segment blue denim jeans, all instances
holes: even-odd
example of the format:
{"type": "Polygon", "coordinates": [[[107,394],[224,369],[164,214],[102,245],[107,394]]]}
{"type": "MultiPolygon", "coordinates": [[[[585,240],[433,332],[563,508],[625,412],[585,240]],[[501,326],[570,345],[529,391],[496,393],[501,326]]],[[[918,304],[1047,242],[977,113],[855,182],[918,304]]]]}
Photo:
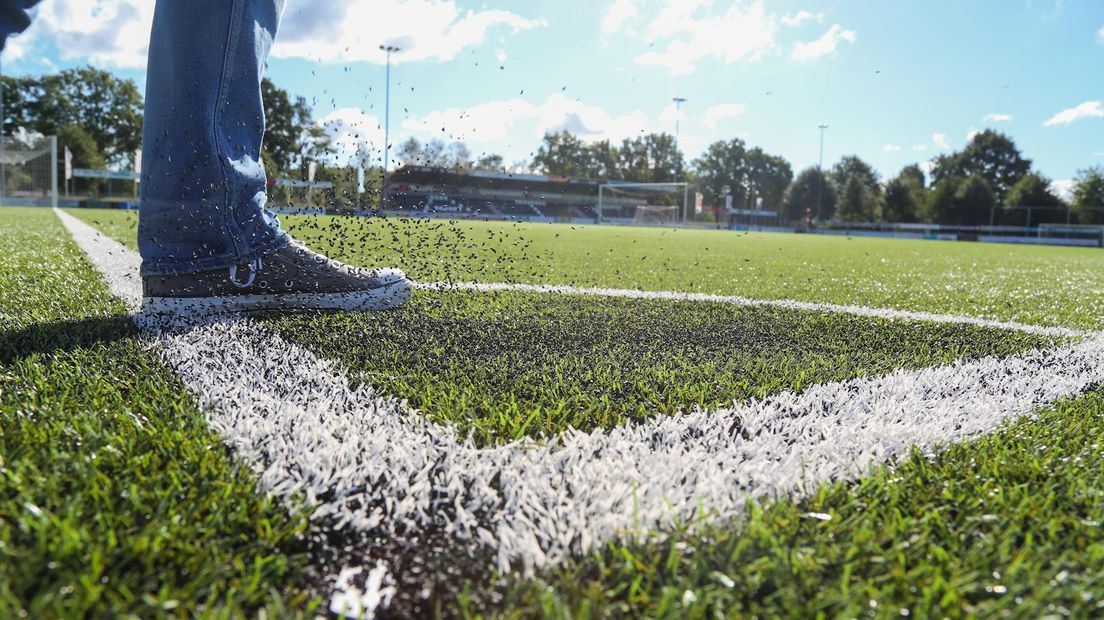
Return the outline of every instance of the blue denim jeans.
{"type": "Polygon", "coordinates": [[[27,11],[34,5],[41,0],[0,0],[0,51],[3,50],[8,36],[25,30],[31,22],[27,11]]]}
{"type": "MultiPolygon", "coordinates": [[[[285,0],[157,0],[147,66],[138,244],[143,259],[142,275],[178,274],[217,269],[250,262],[262,254],[287,246],[289,239],[274,215],[266,211],[266,177],[259,158],[265,123],[259,82],[277,30],[285,0]]],[[[19,30],[20,19],[5,20],[6,15],[20,15],[34,0],[0,0],[0,38],[19,30]]]]}

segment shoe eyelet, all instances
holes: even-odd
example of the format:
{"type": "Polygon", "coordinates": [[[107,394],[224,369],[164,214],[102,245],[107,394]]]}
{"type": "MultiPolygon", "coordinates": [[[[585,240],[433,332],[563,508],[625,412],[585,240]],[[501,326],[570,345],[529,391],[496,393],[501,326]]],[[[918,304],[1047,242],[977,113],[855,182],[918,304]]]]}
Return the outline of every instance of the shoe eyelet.
{"type": "Polygon", "coordinates": [[[294,281],[292,280],[287,280],[284,284],[285,288],[290,288],[294,286],[294,281]]]}
{"type": "Polygon", "coordinates": [[[268,282],[263,280],[258,283],[258,287],[261,289],[268,289],[268,282]]]}

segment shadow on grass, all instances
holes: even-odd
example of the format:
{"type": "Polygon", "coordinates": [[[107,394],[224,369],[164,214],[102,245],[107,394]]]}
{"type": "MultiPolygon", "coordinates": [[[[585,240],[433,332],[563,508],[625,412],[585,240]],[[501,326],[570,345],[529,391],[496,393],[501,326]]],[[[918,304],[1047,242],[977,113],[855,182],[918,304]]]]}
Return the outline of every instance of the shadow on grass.
{"type": "Polygon", "coordinates": [[[7,365],[36,354],[49,354],[90,347],[97,344],[112,342],[134,336],[139,332],[129,316],[114,316],[112,317],[88,317],[83,319],[49,323],[40,323],[21,329],[0,329],[0,365],[7,365]]]}

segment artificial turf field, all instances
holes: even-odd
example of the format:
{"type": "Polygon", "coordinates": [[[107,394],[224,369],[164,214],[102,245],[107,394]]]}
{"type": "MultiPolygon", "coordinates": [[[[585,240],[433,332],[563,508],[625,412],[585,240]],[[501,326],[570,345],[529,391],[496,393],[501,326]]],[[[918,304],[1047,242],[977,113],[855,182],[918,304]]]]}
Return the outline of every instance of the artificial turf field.
{"type": "MultiPolygon", "coordinates": [[[[627,530],[556,561],[506,573],[485,547],[469,554],[450,554],[427,542],[424,563],[415,543],[399,551],[368,529],[353,537],[314,510],[313,497],[275,497],[259,480],[256,468],[212,431],[196,396],[156,351],[163,344],[136,328],[50,210],[2,209],[0,220],[5,255],[0,264],[0,615],[76,617],[89,614],[310,615],[330,604],[324,569],[392,560],[390,614],[578,617],[883,616],[1096,616],[1104,596],[1104,484],[1099,483],[1104,390],[1093,388],[953,445],[904,454],[851,476],[816,478],[781,496],[749,492],[743,509],[722,514],[706,510],[647,531],[627,530]]],[[[379,314],[259,317],[261,327],[331,363],[352,382],[408,402],[409,410],[485,451],[527,440],[539,446],[577,432],[601,433],[756,399],[808,393],[816,387],[1061,347],[1071,336],[954,323],[890,320],[794,308],[510,291],[424,290],[403,310],[379,314]]],[[[357,265],[399,265],[421,282],[513,282],[692,292],[923,311],[1078,330],[1101,330],[1104,254],[1096,250],[680,230],[330,218],[289,218],[288,228],[315,248],[357,265]]],[[[74,211],[74,215],[133,248],[134,216],[122,212],[74,211]]]]}

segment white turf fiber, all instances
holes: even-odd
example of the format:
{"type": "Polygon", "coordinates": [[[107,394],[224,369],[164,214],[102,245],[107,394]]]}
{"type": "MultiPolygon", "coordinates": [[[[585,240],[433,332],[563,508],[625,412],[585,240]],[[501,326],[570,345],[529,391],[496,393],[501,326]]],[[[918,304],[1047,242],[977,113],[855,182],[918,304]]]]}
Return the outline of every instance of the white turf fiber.
{"type": "MultiPolygon", "coordinates": [[[[221,319],[181,330],[137,314],[140,327],[159,341],[158,352],[200,401],[210,422],[241,459],[253,464],[265,488],[283,498],[300,494],[312,503],[317,517],[332,517],[337,526],[409,539],[428,528],[449,532],[459,543],[485,545],[496,552],[498,567],[529,570],[565,558],[611,538],[634,536],[698,518],[740,514],[749,498],[775,494],[796,496],[824,481],[856,478],[878,463],[890,462],[915,446],[927,450],[994,430],[1006,421],[1104,382],[1104,337],[1094,334],[1055,349],[815,386],[799,394],[785,393],[712,411],[697,410],[609,430],[568,433],[548,443],[519,442],[479,449],[445,426],[428,423],[396,400],[367,389],[353,389],[339,368],[248,319],[221,319]]],[[[137,255],[78,220],[58,214],[116,294],[135,309],[140,299],[137,255]]],[[[807,309],[986,325],[994,323],[972,319],[856,308],[748,300],[807,309]]],[[[1003,328],[1062,335],[1064,330],[1000,324],[1003,328]]],[[[661,295],[732,303],[730,299],[630,292],[631,296],[661,295]]]]}

